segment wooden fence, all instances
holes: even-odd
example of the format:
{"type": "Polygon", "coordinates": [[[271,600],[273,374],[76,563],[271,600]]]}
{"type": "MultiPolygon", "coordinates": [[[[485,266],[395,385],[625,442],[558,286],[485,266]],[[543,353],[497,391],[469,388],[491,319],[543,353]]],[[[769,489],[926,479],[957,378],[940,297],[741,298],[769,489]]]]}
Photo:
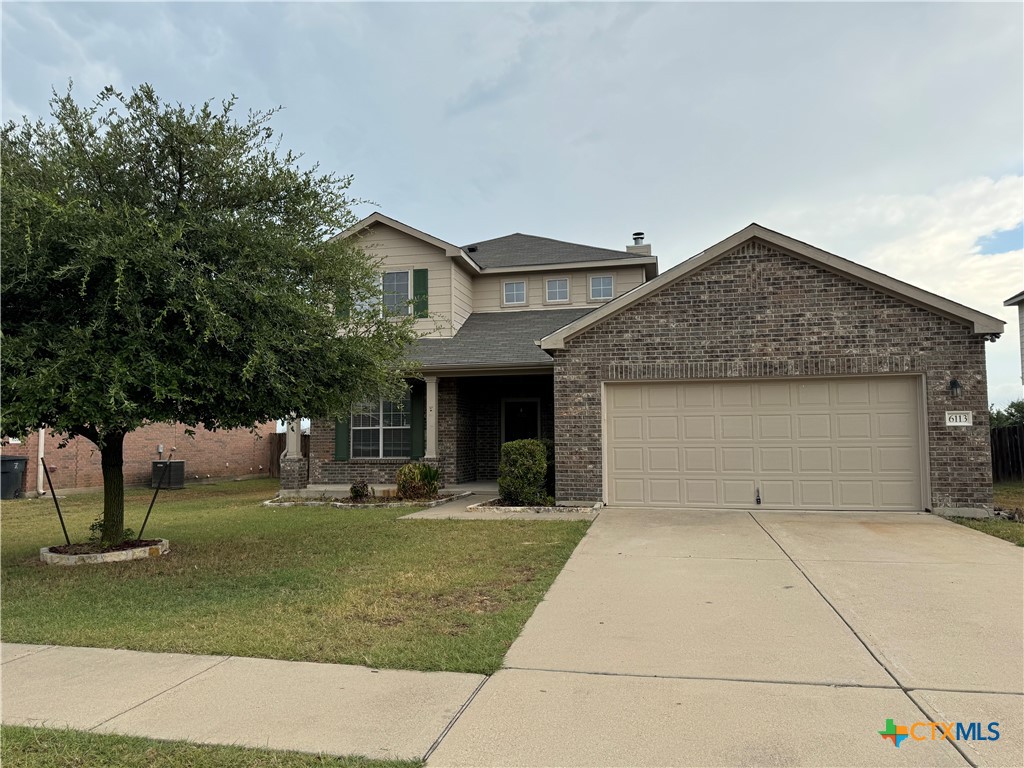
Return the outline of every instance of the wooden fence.
{"type": "MultiPolygon", "coordinates": [[[[275,433],[268,436],[270,457],[269,458],[269,473],[270,477],[276,478],[280,477],[280,458],[285,449],[286,441],[286,433],[275,433]]],[[[304,457],[309,457],[310,441],[310,436],[304,433],[301,437],[301,450],[304,457]]]]}
{"type": "Polygon", "coordinates": [[[1024,426],[1011,426],[991,429],[991,447],[994,482],[1009,481],[1024,481],[1024,426]]]}

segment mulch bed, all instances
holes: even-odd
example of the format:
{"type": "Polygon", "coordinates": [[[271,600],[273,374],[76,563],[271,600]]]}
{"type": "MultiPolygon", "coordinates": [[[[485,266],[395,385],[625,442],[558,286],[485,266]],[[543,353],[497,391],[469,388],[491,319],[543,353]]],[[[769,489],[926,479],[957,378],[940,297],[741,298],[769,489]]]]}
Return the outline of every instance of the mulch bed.
{"type": "Polygon", "coordinates": [[[66,545],[52,546],[48,548],[51,553],[65,555],[98,554],[107,552],[120,551],[159,545],[161,540],[131,540],[112,547],[104,547],[97,543],[77,543],[66,545]]]}

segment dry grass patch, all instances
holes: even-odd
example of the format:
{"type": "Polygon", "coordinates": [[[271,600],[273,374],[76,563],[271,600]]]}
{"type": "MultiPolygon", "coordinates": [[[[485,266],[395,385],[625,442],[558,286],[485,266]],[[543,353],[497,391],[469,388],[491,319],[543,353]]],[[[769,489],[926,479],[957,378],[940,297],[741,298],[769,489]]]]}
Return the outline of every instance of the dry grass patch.
{"type": "MultiPolygon", "coordinates": [[[[322,507],[267,508],[259,504],[277,488],[273,481],[245,481],[203,486],[161,495],[146,534],[170,539],[172,552],[160,559],[70,568],[39,564],[38,548],[61,541],[51,501],[28,500],[4,504],[2,551],[4,609],[0,620],[5,641],[363,664],[376,667],[491,673],[498,668],[507,649],[587,529],[588,522],[424,520],[398,521],[407,509],[342,510],[322,507]]],[[[98,494],[71,496],[63,504],[73,540],[83,538],[101,503],[98,494]]],[[[149,493],[142,489],[128,492],[127,526],[144,513],[149,493]]]]}

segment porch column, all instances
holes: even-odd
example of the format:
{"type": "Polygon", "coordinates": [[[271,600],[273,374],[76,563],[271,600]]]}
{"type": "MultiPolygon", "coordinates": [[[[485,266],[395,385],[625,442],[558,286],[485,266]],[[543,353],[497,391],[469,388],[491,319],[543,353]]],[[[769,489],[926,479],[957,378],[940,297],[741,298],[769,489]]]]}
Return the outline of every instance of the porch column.
{"type": "Polygon", "coordinates": [[[286,422],[286,441],[284,459],[302,459],[301,442],[301,418],[295,417],[286,422]]]}
{"type": "Polygon", "coordinates": [[[426,410],[425,459],[436,459],[438,442],[437,416],[438,412],[438,380],[436,376],[426,376],[426,410]]]}

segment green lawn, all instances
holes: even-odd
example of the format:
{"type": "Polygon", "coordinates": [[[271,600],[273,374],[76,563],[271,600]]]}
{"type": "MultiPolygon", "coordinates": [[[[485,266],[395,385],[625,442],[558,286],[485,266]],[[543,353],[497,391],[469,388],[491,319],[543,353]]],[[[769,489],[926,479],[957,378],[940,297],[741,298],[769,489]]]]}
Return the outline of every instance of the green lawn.
{"type": "Polygon", "coordinates": [[[0,763],[6,768],[306,768],[417,768],[423,764],[418,761],[380,761],[359,757],[339,758],[293,752],[283,752],[227,746],[209,746],[177,741],[165,742],[141,738],[41,728],[3,726],[0,730],[0,763]]]}
{"type": "MultiPolygon", "coordinates": [[[[1,521],[3,600],[0,628],[4,641],[363,664],[375,667],[492,673],[587,528],[588,522],[397,520],[408,509],[342,510],[326,507],[266,508],[258,502],[275,494],[276,480],[223,483],[161,493],[145,535],[170,539],[172,553],[159,559],[68,568],[40,564],[37,549],[63,541],[51,500],[5,502],[1,521]]],[[[72,540],[84,540],[101,504],[100,494],[72,495],[62,502],[72,540]]],[[[152,492],[140,489],[127,492],[126,525],[137,530],[152,492]]]]}

